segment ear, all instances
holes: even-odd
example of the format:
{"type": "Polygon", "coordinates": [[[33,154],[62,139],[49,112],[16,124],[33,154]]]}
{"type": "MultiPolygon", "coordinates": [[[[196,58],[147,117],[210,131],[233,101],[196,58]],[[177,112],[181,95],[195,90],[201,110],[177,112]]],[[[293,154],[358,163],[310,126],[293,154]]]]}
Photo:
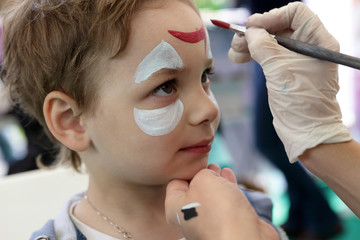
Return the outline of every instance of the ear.
{"type": "Polygon", "coordinates": [[[80,110],[76,101],[64,93],[57,91],[53,91],[48,94],[45,99],[43,107],[43,111],[46,123],[50,131],[56,139],[69,148],[77,152],[81,152],[86,150],[90,145],[91,141],[84,126],[83,119],[82,115],[80,115],[80,110]]]}

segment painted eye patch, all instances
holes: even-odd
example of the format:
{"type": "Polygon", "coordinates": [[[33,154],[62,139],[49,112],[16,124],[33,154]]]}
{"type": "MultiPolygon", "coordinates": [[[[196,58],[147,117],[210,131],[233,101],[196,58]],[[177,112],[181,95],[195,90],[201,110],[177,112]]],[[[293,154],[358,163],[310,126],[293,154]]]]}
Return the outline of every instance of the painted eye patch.
{"type": "Polygon", "coordinates": [[[184,66],[183,62],[181,58],[174,48],[168,43],[164,41],[160,41],[162,42],[154,48],[142,61],[138,66],[135,73],[134,79],[135,83],[139,84],[147,80],[155,73],[165,68],[172,69],[180,69],[184,66]]]}
{"type": "MultiPolygon", "coordinates": [[[[145,110],[134,108],[134,118],[136,123],[141,130],[147,134],[153,136],[159,136],[168,134],[176,128],[182,117],[184,107],[179,98],[174,103],[163,108],[150,110],[145,110]]],[[[134,82],[138,84],[148,80],[153,74],[163,69],[182,69],[184,65],[182,59],[173,47],[168,43],[162,40],[161,43],[154,48],[141,62],[137,67],[134,78],[134,82]]],[[[154,95],[163,96],[171,95],[176,90],[172,81],[168,81],[157,88],[153,92],[154,95]]]]}
{"type": "Polygon", "coordinates": [[[174,103],[170,105],[163,108],[151,110],[143,110],[134,108],[134,117],[137,124],[142,131],[151,136],[159,136],[168,134],[174,130],[180,121],[182,117],[184,109],[183,103],[178,98],[174,103]]]}
{"type": "MultiPolygon", "coordinates": [[[[147,134],[153,136],[159,136],[168,134],[176,128],[182,118],[184,107],[180,99],[177,99],[174,103],[166,107],[152,110],[143,110],[134,108],[134,115],[135,121],[141,130],[147,134]]],[[[182,69],[184,66],[183,61],[176,51],[169,43],[162,41],[159,45],[154,48],[142,61],[137,67],[134,78],[135,83],[139,84],[147,80],[155,73],[165,68],[172,69],[182,69]]],[[[205,52],[207,49],[207,57],[211,58],[208,36],[204,26],[200,30],[190,33],[184,33],[182,32],[169,30],[169,33],[181,40],[186,42],[195,43],[204,40],[205,44],[205,52]]],[[[169,85],[170,82],[163,84],[154,90],[153,93],[160,96],[166,96],[170,94],[174,91],[173,85],[169,85]]],[[[207,72],[205,71],[201,79],[202,83],[207,83],[207,72]]]]}

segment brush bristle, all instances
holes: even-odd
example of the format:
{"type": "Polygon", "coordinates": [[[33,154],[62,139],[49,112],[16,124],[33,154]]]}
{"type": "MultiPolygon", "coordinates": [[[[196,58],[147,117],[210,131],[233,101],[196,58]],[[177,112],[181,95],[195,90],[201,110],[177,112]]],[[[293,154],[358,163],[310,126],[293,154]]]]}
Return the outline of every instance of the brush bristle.
{"type": "Polygon", "coordinates": [[[211,22],[215,25],[222,28],[228,29],[230,28],[230,24],[219,20],[215,20],[211,19],[211,22]]]}

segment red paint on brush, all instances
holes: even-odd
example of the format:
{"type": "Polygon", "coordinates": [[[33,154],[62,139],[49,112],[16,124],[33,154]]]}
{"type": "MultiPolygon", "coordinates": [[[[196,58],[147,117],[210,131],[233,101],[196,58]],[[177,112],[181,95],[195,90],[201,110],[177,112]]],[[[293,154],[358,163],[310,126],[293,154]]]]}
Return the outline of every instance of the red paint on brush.
{"type": "Polygon", "coordinates": [[[206,42],[206,35],[204,26],[201,26],[203,27],[199,30],[192,32],[183,32],[171,30],[168,30],[169,33],[175,37],[185,42],[194,43],[196,43],[202,40],[205,40],[206,42]]]}
{"type": "Polygon", "coordinates": [[[215,20],[211,19],[211,22],[215,25],[222,28],[226,29],[230,29],[230,24],[219,20],[215,20]]]}

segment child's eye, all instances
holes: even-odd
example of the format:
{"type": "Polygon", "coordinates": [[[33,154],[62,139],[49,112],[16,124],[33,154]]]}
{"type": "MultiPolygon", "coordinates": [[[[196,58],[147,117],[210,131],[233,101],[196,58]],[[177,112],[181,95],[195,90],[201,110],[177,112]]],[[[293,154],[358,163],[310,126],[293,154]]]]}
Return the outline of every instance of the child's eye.
{"type": "Polygon", "coordinates": [[[172,94],[176,90],[174,84],[174,80],[169,80],[171,81],[168,81],[156,88],[153,92],[154,95],[163,96],[168,96],[172,94]]]}
{"type": "Polygon", "coordinates": [[[201,83],[203,84],[207,82],[208,80],[208,76],[214,74],[213,68],[209,68],[205,70],[202,75],[201,79],[201,83]]]}

